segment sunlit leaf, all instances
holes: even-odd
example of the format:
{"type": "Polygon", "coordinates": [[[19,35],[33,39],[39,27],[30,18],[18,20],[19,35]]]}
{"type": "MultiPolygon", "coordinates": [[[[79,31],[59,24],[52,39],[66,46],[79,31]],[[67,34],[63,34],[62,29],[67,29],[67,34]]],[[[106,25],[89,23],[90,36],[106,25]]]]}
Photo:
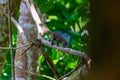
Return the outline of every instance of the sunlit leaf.
{"type": "Polygon", "coordinates": [[[77,62],[78,61],[73,61],[75,62],[71,62],[66,66],[69,68],[74,68],[76,66],[77,62]]]}

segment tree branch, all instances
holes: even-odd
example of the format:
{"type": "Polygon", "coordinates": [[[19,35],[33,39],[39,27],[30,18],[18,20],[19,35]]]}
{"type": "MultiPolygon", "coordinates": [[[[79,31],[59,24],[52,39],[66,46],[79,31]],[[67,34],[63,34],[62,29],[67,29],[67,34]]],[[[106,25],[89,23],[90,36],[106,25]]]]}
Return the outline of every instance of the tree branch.
{"type": "Polygon", "coordinates": [[[39,42],[46,46],[48,46],[52,48],[56,49],[69,54],[74,55],[81,57],[85,60],[88,67],[90,67],[91,60],[87,55],[86,53],[75,50],[68,48],[60,47],[56,45],[52,45],[51,42],[47,42],[49,41],[42,39],[44,38],[41,38],[37,40],[41,41],[39,42]]]}
{"type": "Polygon", "coordinates": [[[11,16],[11,20],[16,26],[22,37],[22,39],[24,42],[25,44],[27,41],[27,39],[22,28],[18,22],[11,16]]]}
{"type": "Polygon", "coordinates": [[[33,43],[31,43],[24,45],[16,48],[14,47],[10,47],[12,48],[8,47],[0,47],[0,49],[7,49],[5,50],[10,49],[19,49],[25,47],[31,46],[33,43]]]}
{"type": "Polygon", "coordinates": [[[78,63],[76,67],[61,77],[57,79],[60,80],[70,75],[78,69],[82,62],[82,61],[78,63]]]}
{"type": "MultiPolygon", "coordinates": [[[[16,26],[19,32],[22,37],[22,39],[24,42],[25,44],[27,41],[27,39],[22,28],[18,22],[11,16],[10,19],[11,17],[11,20],[16,26]]],[[[6,17],[9,17],[9,15],[6,14],[6,17]]]]}
{"type": "Polygon", "coordinates": [[[46,60],[51,68],[53,72],[54,73],[56,78],[59,78],[60,77],[58,72],[52,61],[48,55],[45,51],[43,47],[41,45],[40,50],[41,52],[46,59],[46,60]]]}

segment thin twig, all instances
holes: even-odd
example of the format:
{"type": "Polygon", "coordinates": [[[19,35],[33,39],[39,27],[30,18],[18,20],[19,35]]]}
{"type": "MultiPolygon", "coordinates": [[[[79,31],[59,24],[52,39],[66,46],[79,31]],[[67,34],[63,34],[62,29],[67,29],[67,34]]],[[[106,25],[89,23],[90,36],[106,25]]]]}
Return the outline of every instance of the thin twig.
{"type": "Polygon", "coordinates": [[[10,47],[12,48],[8,47],[0,47],[0,49],[19,49],[25,47],[30,46],[34,43],[30,43],[22,46],[20,46],[16,48],[10,47]]]}
{"type": "Polygon", "coordinates": [[[12,21],[16,26],[22,37],[22,39],[24,42],[25,44],[27,41],[27,39],[25,35],[24,31],[18,22],[11,16],[11,19],[12,21]]]}
{"type": "MultiPolygon", "coordinates": [[[[10,17],[11,21],[14,23],[17,28],[19,32],[22,37],[22,39],[24,42],[25,44],[27,41],[27,39],[25,35],[24,31],[18,22],[11,16],[10,17]]],[[[10,16],[6,14],[5,16],[7,17],[10,16]]]]}
{"type": "Polygon", "coordinates": [[[27,49],[22,52],[21,55],[22,55],[26,52],[31,48],[32,48],[34,44],[31,44],[31,46],[27,47],[27,49]]]}
{"type": "MultiPolygon", "coordinates": [[[[9,32],[9,36],[10,48],[13,46],[12,39],[12,32],[11,21],[10,16],[11,18],[10,9],[10,0],[8,0],[8,22],[9,32]]],[[[13,51],[14,50],[10,49],[11,57],[11,64],[14,65],[14,56],[13,51]]],[[[15,71],[13,66],[11,70],[12,70],[12,76],[13,80],[15,80],[15,71]]]]}
{"type": "Polygon", "coordinates": [[[59,80],[60,80],[70,75],[78,69],[82,62],[79,62],[76,67],[63,76],[58,79],[59,80]]]}

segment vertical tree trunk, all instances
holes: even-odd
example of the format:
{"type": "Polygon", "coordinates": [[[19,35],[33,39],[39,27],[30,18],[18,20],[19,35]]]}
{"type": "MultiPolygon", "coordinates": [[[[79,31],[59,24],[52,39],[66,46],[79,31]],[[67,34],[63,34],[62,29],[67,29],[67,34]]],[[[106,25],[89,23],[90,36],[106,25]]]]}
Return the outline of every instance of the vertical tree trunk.
{"type": "Polygon", "coordinates": [[[120,80],[119,74],[120,70],[120,1],[118,0],[90,0],[91,4],[91,15],[92,19],[91,21],[91,25],[89,29],[89,30],[91,37],[90,51],[90,55],[92,59],[92,71],[89,80],[120,80]]]}
{"type": "MultiPolygon", "coordinates": [[[[15,72],[16,76],[16,80],[37,80],[38,78],[38,77],[34,75],[34,76],[25,72],[24,70],[29,70],[27,71],[35,72],[36,74],[38,64],[37,61],[39,56],[39,52],[38,47],[37,49],[34,45],[32,48],[27,51],[22,55],[20,54],[26,49],[25,47],[18,49],[17,48],[15,59],[15,64],[18,68],[19,67],[23,69],[23,71],[19,69],[16,69],[15,72]]],[[[30,43],[34,41],[35,41],[35,40],[37,37],[37,27],[36,27],[30,12],[28,8],[27,8],[24,0],[22,0],[21,3],[20,8],[20,12],[19,23],[23,29],[25,33],[26,38],[27,36],[27,43],[26,42],[25,44],[23,39],[22,41],[22,37],[24,37],[19,34],[18,35],[18,40],[17,47],[19,47],[27,44],[28,43],[30,43]]]]}

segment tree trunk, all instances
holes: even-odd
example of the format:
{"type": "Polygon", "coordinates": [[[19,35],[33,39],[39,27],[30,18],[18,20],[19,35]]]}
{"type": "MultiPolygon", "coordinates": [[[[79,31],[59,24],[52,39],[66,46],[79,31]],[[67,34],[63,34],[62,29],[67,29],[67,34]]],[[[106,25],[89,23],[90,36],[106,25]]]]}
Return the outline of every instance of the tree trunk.
{"type": "MultiPolygon", "coordinates": [[[[37,61],[39,57],[39,49],[34,46],[33,47],[29,49],[29,50],[24,53],[22,52],[26,50],[26,47],[23,47],[19,49],[17,49],[15,59],[15,65],[20,68],[22,69],[17,69],[15,70],[16,80],[36,80],[39,78],[35,75],[32,75],[28,73],[25,73],[27,72],[23,70],[27,70],[35,73],[37,72],[37,68],[38,64],[37,61]]],[[[27,8],[24,0],[22,0],[21,3],[20,8],[20,12],[19,23],[23,29],[25,33],[26,38],[27,36],[27,41],[25,44],[23,39],[22,41],[22,37],[24,37],[19,34],[18,35],[18,40],[17,47],[19,47],[25,45],[29,43],[32,43],[37,37],[37,28],[34,22],[30,12],[28,8],[27,8]]]]}

